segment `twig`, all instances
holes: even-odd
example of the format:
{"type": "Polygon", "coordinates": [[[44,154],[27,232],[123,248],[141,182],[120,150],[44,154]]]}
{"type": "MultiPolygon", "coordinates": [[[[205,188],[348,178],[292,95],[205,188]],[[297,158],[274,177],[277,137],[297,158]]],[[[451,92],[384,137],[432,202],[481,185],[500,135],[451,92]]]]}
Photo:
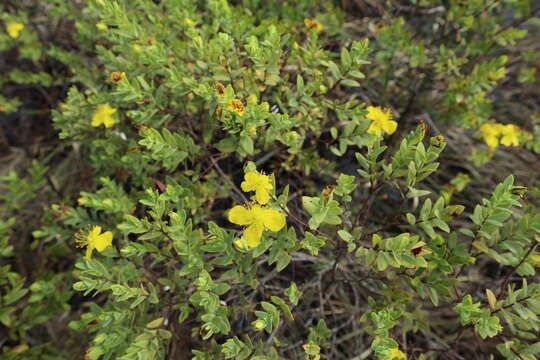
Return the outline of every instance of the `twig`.
{"type": "Polygon", "coordinates": [[[515,272],[524,262],[534,249],[536,248],[537,244],[536,242],[533,242],[526,253],[525,254],[517,265],[513,267],[511,271],[507,274],[502,283],[497,297],[501,297],[504,294],[506,286],[510,279],[510,278],[515,272]]]}
{"type": "Polygon", "coordinates": [[[223,171],[217,162],[213,157],[210,157],[210,160],[220,175],[229,182],[232,188],[242,199],[245,203],[248,203],[249,201],[244,195],[237,187],[234,183],[223,171]]]}

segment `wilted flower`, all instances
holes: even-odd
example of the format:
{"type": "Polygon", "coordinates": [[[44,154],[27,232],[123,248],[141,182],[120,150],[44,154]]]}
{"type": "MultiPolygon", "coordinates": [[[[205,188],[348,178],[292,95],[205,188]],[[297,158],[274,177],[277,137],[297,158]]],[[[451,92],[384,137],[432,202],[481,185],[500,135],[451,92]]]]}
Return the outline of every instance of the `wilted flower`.
{"type": "Polygon", "coordinates": [[[115,71],[110,74],[109,78],[112,82],[117,83],[125,79],[126,75],[126,73],[124,72],[117,72],[115,71]]]}
{"type": "Polygon", "coordinates": [[[232,99],[228,101],[227,104],[230,110],[236,113],[241,116],[245,113],[245,108],[243,104],[240,100],[234,99],[232,99]]]}
{"type": "Polygon", "coordinates": [[[225,86],[221,83],[219,82],[215,84],[214,88],[219,97],[223,98],[225,95],[225,86]]]}
{"type": "Polygon", "coordinates": [[[306,18],[305,20],[304,18],[304,24],[306,27],[307,28],[311,30],[315,30],[317,32],[321,31],[323,29],[323,25],[319,22],[317,20],[311,19],[306,18]]]}

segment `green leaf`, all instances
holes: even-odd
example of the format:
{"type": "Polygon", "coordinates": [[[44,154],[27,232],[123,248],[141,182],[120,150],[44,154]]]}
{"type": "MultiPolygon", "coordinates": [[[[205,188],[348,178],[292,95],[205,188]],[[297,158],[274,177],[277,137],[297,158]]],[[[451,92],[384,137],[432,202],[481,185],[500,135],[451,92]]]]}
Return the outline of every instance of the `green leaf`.
{"type": "Polygon", "coordinates": [[[294,282],[285,290],[284,294],[289,297],[289,301],[296,306],[300,297],[302,294],[298,289],[295,283],[294,282]]]}

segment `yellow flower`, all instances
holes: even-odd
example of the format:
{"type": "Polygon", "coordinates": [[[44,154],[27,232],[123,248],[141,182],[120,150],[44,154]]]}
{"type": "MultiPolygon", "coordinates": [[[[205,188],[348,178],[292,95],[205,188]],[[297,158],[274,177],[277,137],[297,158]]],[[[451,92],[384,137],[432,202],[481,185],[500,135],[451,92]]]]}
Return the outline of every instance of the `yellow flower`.
{"type": "Polygon", "coordinates": [[[502,136],[500,141],[502,145],[507,146],[519,146],[519,136],[521,132],[520,128],[518,126],[511,124],[507,124],[509,125],[503,125],[500,127],[501,133],[502,136]]]}
{"type": "MultiPolygon", "coordinates": [[[[284,214],[276,210],[266,207],[261,206],[258,204],[254,204],[250,207],[237,205],[230,210],[228,217],[229,221],[238,225],[247,226],[242,234],[250,249],[256,247],[260,244],[263,231],[266,229],[277,232],[285,226],[286,218],[284,214]]],[[[241,242],[236,242],[241,248],[241,242]]]]}
{"type": "Polygon", "coordinates": [[[488,146],[493,149],[497,147],[499,143],[499,138],[500,134],[501,126],[500,124],[494,124],[486,123],[482,125],[481,125],[479,129],[481,135],[488,146]]]}
{"type": "Polygon", "coordinates": [[[311,30],[315,30],[317,32],[321,31],[323,29],[323,25],[316,20],[306,18],[305,20],[304,18],[304,24],[306,27],[307,28],[311,30]]]}
{"type": "Polygon", "coordinates": [[[109,231],[105,232],[101,235],[102,228],[99,226],[93,226],[88,233],[79,232],[76,236],[77,247],[87,247],[85,257],[90,260],[93,250],[95,249],[100,252],[104,250],[108,247],[112,245],[113,234],[109,231]]]}
{"type": "Polygon", "coordinates": [[[247,130],[250,135],[256,135],[257,131],[257,130],[256,126],[252,126],[254,125],[250,126],[249,126],[247,130]]]}
{"type": "Polygon", "coordinates": [[[98,127],[102,124],[107,128],[114,126],[115,120],[110,116],[117,112],[117,109],[111,107],[107,104],[100,104],[93,113],[91,125],[94,127],[98,127]]]}
{"type": "Polygon", "coordinates": [[[406,357],[404,353],[398,348],[393,348],[389,350],[391,351],[390,355],[384,360],[390,360],[401,359],[406,360],[406,357]]]}
{"type": "Polygon", "coordinates": [[[235,112],[239,115],[242,116],[245,112],[245,108],[243,104],[240,100],[234,99],[232,99],[228,101],[227,104],[230,110],[235,112]]]}
{"type": "Polygon", "coordinates": [[[372,121],[367,131],[368,133],[373,134],[380,135],[384,132],[391,134],[395,132],[397,128],[397,122],[392,120],[393,115],[390,109],[384,109],[380,107],[369,106],[367,109],[368,113],[366,118],[372,121]]]}
{"type": "Polygon", "coordinates": [[[96,28],[103,31],[103,30],[107,30],[107,28],[108,28],[106,24],[99,22],[101,23],[97,23],[96,25],[96,28]]]}
{"type": "Polygon", "coordinates": [[[117,83],[125,79],[126,75],[126,73],[124,72],[118,72],[116,71],[111,73],[109,77],[110,81],[117,83]]]}
{"type": "Polygon", "coordinates": [[[19,37],[20,33],[24,28],[24,24],[16,22],[8,22],[6,25],[6,29],[9,36],[14,39],[18,37],[19,37]]]}
{"type": "Polygon", "coordinates": [[[244,192],[256,191],[255,192],[257,202],[263,205],[268,203],[270,196],[268,191],[273,189],[273,187],[270,181],[270,177],[262,173],[255,171],[245,173],[244,180],[241,184],[241,187],[244,192]]]}

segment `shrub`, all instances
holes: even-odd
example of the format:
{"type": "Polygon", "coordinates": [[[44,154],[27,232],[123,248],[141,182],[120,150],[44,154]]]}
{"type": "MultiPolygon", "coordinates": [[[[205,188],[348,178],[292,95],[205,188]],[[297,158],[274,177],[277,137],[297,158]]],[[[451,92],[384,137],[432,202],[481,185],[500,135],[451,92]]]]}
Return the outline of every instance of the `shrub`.
{"type": "Polygon", "coordinates": [[[5,56],[0,104],[11,140],[7,141],[6,170],[0,181],[0,271],[0,320],[7,328],[0,339],[4,359],[166,359],[374,359],[503,357],[507,359],[534,359],[540,352],[540,284],[538,280],[540,225],[535,157],[539,148],[537,63],[538,9],[525,0],[342,2],[300,0],[295,2],[158,0],[24,1],[2,5],[5,32],[0,35],[0,49],[5,56]]]}

